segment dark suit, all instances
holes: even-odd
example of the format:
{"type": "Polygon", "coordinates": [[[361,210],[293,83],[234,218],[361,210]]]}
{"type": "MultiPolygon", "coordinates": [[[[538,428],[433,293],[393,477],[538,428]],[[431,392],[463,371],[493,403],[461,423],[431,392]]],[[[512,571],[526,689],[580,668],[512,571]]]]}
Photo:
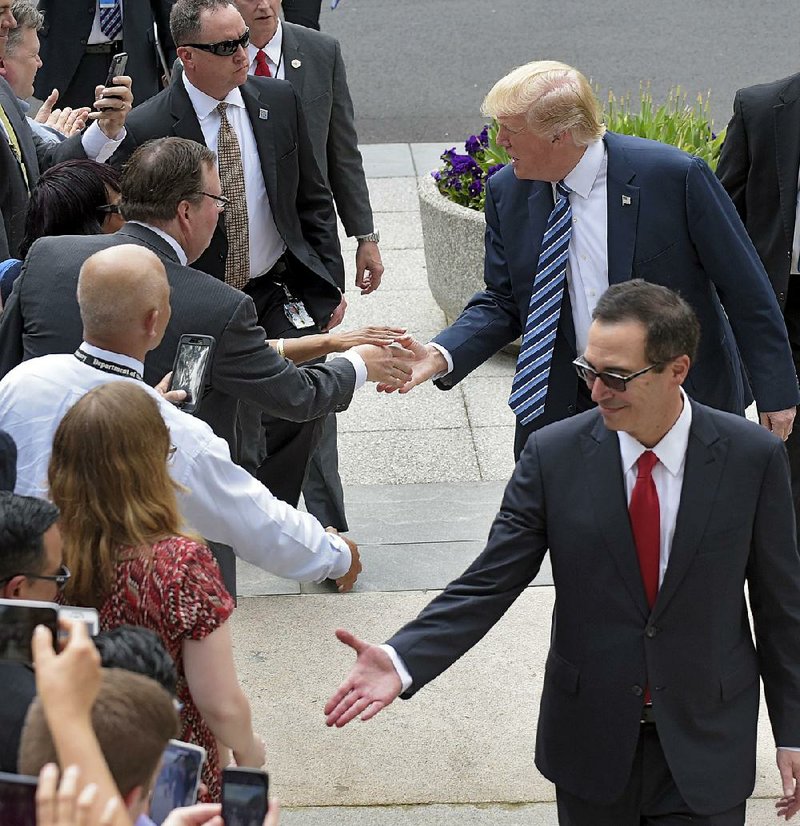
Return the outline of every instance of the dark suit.
{"type": "Polygon", "coordinates": [[[760,674],[763,679],[776,742],[788,746],[800,745],[800,566],[796,547],[785,453],[777,437],[741,418],[694,403],[679,510],[666,573],[652,612],[648,609],[629,521],[618,437],[606,428],[598,411],[589,411],[532,434],[516,467],[484,553],[413,621],[389,640],[414,678],[408,697],[451,665],[490,629],[536,575],[549,546],[556,598],[537,733],[536,765],[561,790],[599,804],[609,804],[621,793],[629,777],[640,730],[644,685],[651,686],[657,732],[676,787],[692,810],[701,814],[719,813],[741,803],[753,791],[760,674]],[[744,591],[747,582],[758,644],[753,646],[744,591]]]}
{"type": "Polygon", "coordinates": [[[16,134],[27,175],[28,187],[6,137],[0,134],[0,209],[2,216],[0,227],[0,260],[18,256],[19,246],[23,238],[25,218],[28,201],[28,190],[36,184],[41,170],[61,161],[74,158],[86,158],[79,134],[59,143],[52,143],[44,141],[32,132],[19,105],[17,98],[4,78],[0,78],[0,102],[16,134]]]}
{"type": "Polygon", "coordinates": [[[237,406],[240,400],[288,420],[303,422],[349,406],[355,383],[355,370],[344,358],[322,365],[297,368],[265,344],[265,333],[257,324],[253,301],[241,292],[201,272],[179,264],[174,251],[163,239],[144,227],[130,223],[114,235],[66,236],[39,239],[31,248],[0,322],[0,378],[23,360],[51,353],[72,353],[82,341],[82,327],[76,297],[76,285],[80,266],[93,253],[119,244],[132,243],[150,248],[164,263],[171,288],[172,315],[160,346],[147,355],[144,379],[153,386],[171,369],[181,334],[205,334],[213,336],[216,343],[208,375],[208,384],[198,415],[230,444],[233,457],[237,456],[236,423],[237,406]]]}
{"type": "MultiPolygon", "coordinates": [[[[685,386],[689,395],[713,407],[741,414],[752,400],[745,367],[760,410],[772,412],[789,408],[800,401],[796,376],[780,312],[760,262],[731,203],[705,163],[667,145],[610,133],[605,136],[608,164],[608,272],[610,285],[635,277],[660,284],[680,293],[696,312],[701,326],[701,344],[685,386]]],[[[553,204],[550,183],[518,180],[509,166],[489,180],[486,202],[485,290],[472,298],[456,322],[433,339],[453,355],[454,371],[436,383],[443,389],[451,388],[478,365],[521,334],[528,310],[541,239],[553,204]]],[[[575,413],[580,402],[578,379],[570,363],[577,355],[569,295],[565,289],[544,411],[528,428],[517,427],[517,456],[531,431],[575,413]]]]}
{"type": "MultiPolygon", "coordinates": [[[[789,276],[795,230],[800,162],[800,73],[774,82],[739,90],[735,97],[733,111],[720,156],[717,174],[732,200],[762,261],[785,319],[796,365],[800,365],[800,288],[797,274],[789,276]]],[[[796,511],[800,519],[800,440],[796,430],[787,441],[791,467],[796,511]]]]}
{"type": "MultiPolygon", "coordinates": [[[[92,106],[94,99],[94,87],[105,82],[112,54],[87,55],[85,51],[97,7],[97,0],[80,0],[76,3],[59,0],[39,0],[38,8],[44,13],[44,24],[39,33],[41,46],[40,55],[43,64],[35,77],[35,96],[44,100],[55,87],[60,91],[58,106],[92,106]]],[[[158,26],[159,38],[170,66],[175,57],[175,49],[170,35],[169,16],[174,0],[123,0],[123,12],[122,49],[129,55],[126,72],[133,80],[134,105],[139,104],[158,93],[162,87],[161,79],[163,72],[156,52],[153,22],[158,26]]]]}

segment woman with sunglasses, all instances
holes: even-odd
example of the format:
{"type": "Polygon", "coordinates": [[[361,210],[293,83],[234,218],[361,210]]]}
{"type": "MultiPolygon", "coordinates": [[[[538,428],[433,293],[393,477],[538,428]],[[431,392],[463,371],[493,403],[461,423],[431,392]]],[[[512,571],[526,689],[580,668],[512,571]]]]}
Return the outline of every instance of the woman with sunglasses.
{"type": "MultiPolygon", "coordinates": [[[[23,260],[30,246],[39,238],[47,236],[74,235],[89,235],[115,232],[125,223],[119,214],[119,172],[111,166],[84,159],[66,161],[50,168],[42,174],[31,192],[26,214],[24,237],[20,247],[20,256],[23,260]]],[[[21,270],[22,262],[18,259],[9,259],[0,264],[0,298],[5,305],[14,282],[21,270]]]]}
{"type": "Polygon", "coordinates": [[[48,475],[51,498],[60,509],[65,561],[73,573],[63,595],[68,603],[97,607],[103,631],[125,624],[147,627],[159,635],[178,669],[177,699],[182,703],[180,739],[205,747],[208,754],[202,777],[212,802],[220,799],[220,767],[228,762],[229,748],[239,766],[260,767],[265,761],[264,743],[253,731],[249,703],[237,681],[228,620],[234,607],[211,552],[181,526],[175,486],[169,475],[170,437],[155,400],[138,382],[116,381],[98,387],[86,394],[67,412],[56,431],[48,475]]]}

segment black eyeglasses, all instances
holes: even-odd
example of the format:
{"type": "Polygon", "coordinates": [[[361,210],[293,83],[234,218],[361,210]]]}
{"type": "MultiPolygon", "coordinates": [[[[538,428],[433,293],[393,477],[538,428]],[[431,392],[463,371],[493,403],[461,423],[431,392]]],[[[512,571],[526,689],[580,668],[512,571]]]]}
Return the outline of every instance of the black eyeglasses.
{"type": "Polygon", "coordinates": [[[227,57],[235,54],[239,47],[246,48],[248,47],[250,40],[249,28],[246,28],[244,33],[239,39],[221,41],[209,44],[194,43],[180,44],[183,45],[205,51],[218,56],[223,56],[227,57]]]}
{"type": "Polygon", "coordinates": [[[63,564],[59,568],[59,573],[52,575],[46,575],[23,572],[18,572],[10,576],[0,579],[0,584],[7,582],[17,576],[23,576],[29,579],[37,579],[49,581],[53,581],[59,590],[63,590],[71,576],[71,572],[67,566],[63,564]]]}
{"type": "Polygon", "coordinates": [[[97,207],[97,211],[104,214],[120,214],[120,204],[107,204],[97,207]]]}
{"type": "Polygon", "coordinates": [[[215,195],[201,190],[198,194],[203,195],[212,199],[216,202],[218,207],[221,211],[225,209],[230,203],[230,199],[225,196],[221,195],[215,195]]]}
{"type": "Polygon", "coordinates": [[[618,374],[604,371],[597,371],[584,361],[582,357],[578,357],[572,363],[579,377],[584,380],[590,388],[598,377],[604,385],[610,389],[620,392],[624,392],[629,382],[661,365],[668,363],[664,361],[657,362],[631,374],[623,376],[618,374]]]}

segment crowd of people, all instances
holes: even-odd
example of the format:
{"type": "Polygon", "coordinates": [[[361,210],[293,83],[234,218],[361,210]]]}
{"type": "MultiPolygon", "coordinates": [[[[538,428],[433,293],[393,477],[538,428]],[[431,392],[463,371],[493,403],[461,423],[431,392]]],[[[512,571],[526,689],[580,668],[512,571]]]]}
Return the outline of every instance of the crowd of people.
{"type": "MultiPolygon", "coordinates": [[[[340,332],[348,304],[336,218],[356,240],[355,285],[366,296],[379,288],[384,274],[339,43],[318,29],[319,2],[267,0],[178,0],[148,4],[147,15],[122,0],[101,0],[63,18],[65,3],[0,0],[0,588],[8,604],[77,606],[99,625],[92,640],[83,621],[63,620],[64,641],[42,626],[33,631],[30,658],[0,659],[6,701],[0,708],[0,771],[38,777],[38,824],[143,824],[165,747],[172,737],[203,749],[200,804],[168,814],[165,824],[219,823],[225,766],[261,769],[267,754],[237,677],[229,621],[236,607],[235,556],[297,582],[332,580],[340,592],[351,591],[362,569],[358,549],[349,537],[337,452],[336,417],[365,383],[405,394],[427,379],[449,390],[502,346],[522,338],[509,404],[517,417],[516,467],[485,550],[466,572],[384,645],[370,645],[342,628],[336,635],[357,653],[356,665],[324,709],[330,726],[371,718],[399,696],[410,697],[478,641],[533,578],[549,550],[558,597],[538,730],[537,765],[556,785],[560,824],[573,826],[692,822],[740,826],[753,785],[759,675],[764,679],[783,789],[778,812],[788,820],[800,806],[800,561],[795,538],[800,506],[800,450],[792,433],[799,391],[800,93],[799,77],[739,92],[716,178],[704,163],[672,147],[608,132],[590,83],[573,67],[547,60],[521,66],[496,83],[483,103],[513,161],[487,183],[485,282],[457,320],[425,346],[395,325],[340,332]],[[183,336],[205,336],[213,347],[197,398],[169,377],[183,336]],[[123,50],[129,59],[125,73],[105,77],[123,50]],[[762,427],[745,421],[744,410],[755,399],[762,427]],[[744,586],[748,586],[756,639],[751,636],[744,586]],[[45,103],[34,116],[33,91],[45,103]]],[[[274,801],[264,823],[278,823],[274,801]]]]}

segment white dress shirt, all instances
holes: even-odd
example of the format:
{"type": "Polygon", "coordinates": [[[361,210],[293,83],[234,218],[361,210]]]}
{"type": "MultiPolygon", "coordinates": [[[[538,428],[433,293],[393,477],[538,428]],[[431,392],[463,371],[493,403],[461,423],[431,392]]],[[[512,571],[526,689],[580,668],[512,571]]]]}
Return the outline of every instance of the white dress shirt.
{"type": "Polygon", "coordinates": [[[797,274],[800,272],[800,265],[799,261],[800,255],[800,173],[798,179],[798,191],[796,205],[796,210],[794,232],[790,269],[790,273],[797,274]]]}
{"type": "Polygon", "coordinates": [[[144,227],[158,236],[167,243],[174,251],[181,265],[188,266],[188,258],[184,250],[175,238],[160,228],[141,221],[132,220],[127,222],[128,225],[139,225],[144,227]]]}
{"type": "MultiPolygon", "coordinates": [[[[268,271],[277,261],[285,250],[286,246],[276,226],[267,194],[259,155],[251,122],[244,104],[240,89],[236,87],[223,99],[229,104],[226,115],[238,139],[243,165],[248,216],[250,262],[250,277],[256,277],[268,271]]],[[[216,153],[221,119],[216,108],[220,102],[195,87],[183,72],[182,79],[200,125],[206,146],[216,153]]]]}
{"type": "MultiPolygon", "coordinates": [[[[272,39],[262,48],[265,53],[272,77],[279,79],[285,79],[285,71],[282,48],[282,25],[279,19],[276,31],[272,39]]],[[[255,75],[256,63],[256,54],[260,49],[251,42],[248,47],[248,54],[250,58],[250,66],[247,72],[251,75],[255,75]]]]}
{"type": "MultiPolygon", "coordinates": [[[[179,410],[142,382],[136,382],[156,399],[176,450],[170,461],[170,473],[175,482],[189,490],[178,494],[179,506],[186,525],[210,540],[230,545],[239,557],[275,575],[303,582],[339,577],[347,572],[352,561],[349,549],[340,537],[327,533],[312,515],[300,512],[275,497],[250,474],[231,460],[227,442],[216,436],[205,422],[179,410]]],[[[6,430],[16,442],[18,453],[16,494],[47,497],[47,470],[55,430],[68,409],[90,389],[108,382],[135,380],[103,371],[78,360],[73,354],[56,354],[27,360],[8,373],[0,384],[0,429],[6,430]]],[[[142,372],[144,364],[130,357],[106,351],[83,342],[80,349],[92,356],[142,372]]]]}

